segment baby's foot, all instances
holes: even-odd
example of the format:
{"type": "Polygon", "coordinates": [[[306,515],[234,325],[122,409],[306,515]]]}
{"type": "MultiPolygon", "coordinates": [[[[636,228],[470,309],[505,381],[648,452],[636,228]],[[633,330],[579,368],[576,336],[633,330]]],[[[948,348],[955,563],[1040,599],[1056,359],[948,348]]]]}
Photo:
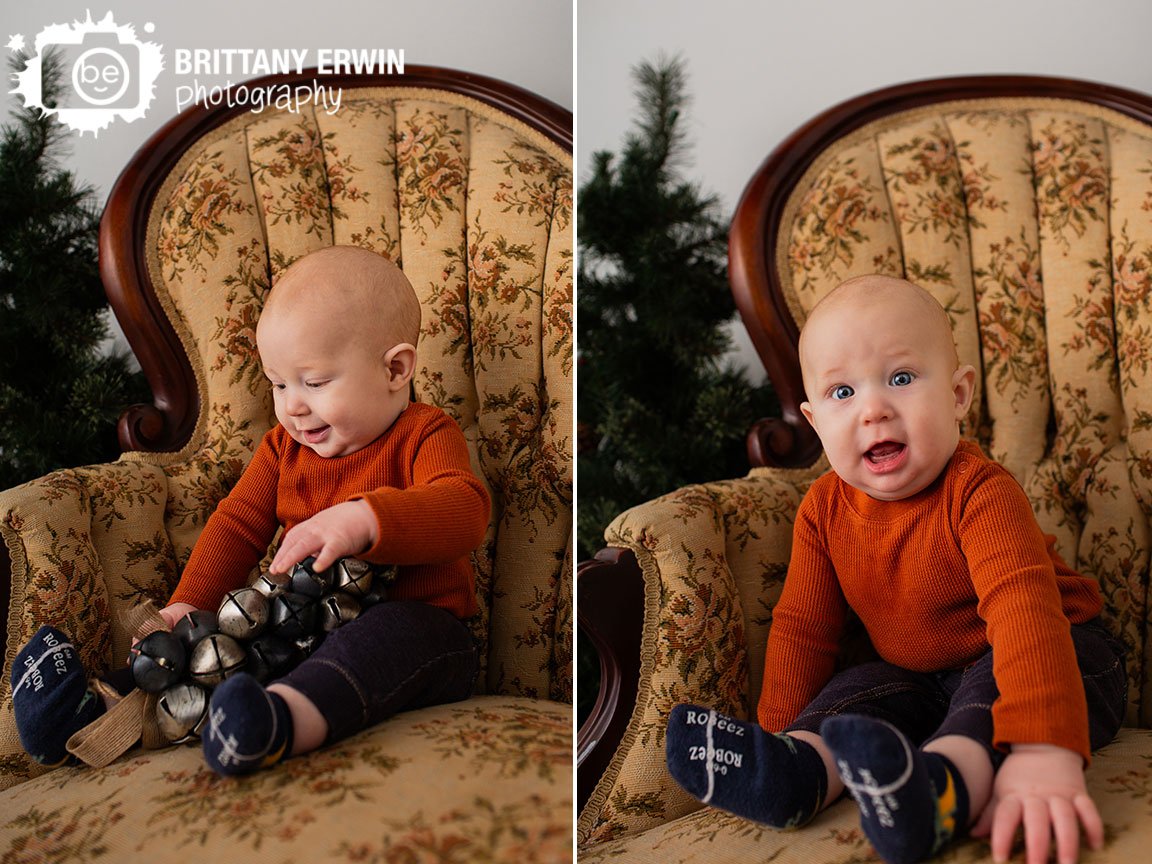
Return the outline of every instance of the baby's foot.
{"type": "Polygon", "coordinates": [[[13,664],[11,677],[14,716],[22,746],[35,761],[53,768],[70,758],[65,746],[70,736],[105,712],[104,704],[88,686],[87,677],[76,650],[66,635],[57,629],[44,625],[18,653],[13,664]]]}
{"type": "Polygon", "coordinates": [[[968,811],[967,793],[962,779],[950,760],[939,754],[914,749],[903,734],[888,722],[856,715],[845,715],[827,718],[821,725],[820,734],[834,756],[840,776],[860,807],[862,828],[881,857],[890,864],[912,864],[932,856],[967,826],[968,811]]]}
{"type": "Polygon", "coordinates": [[[827,787],[827,774],[821,757],[811,744],[787,736],[768,733],[757,724],[733,719],[706,708],[679,704],[670,713],[666,739],[666,757],[670,774],[685,790],[704,803],[776,828],[796,827],[809,821],[822,807],[827,787]]]}
{"type": "Polygon", "coordinates": [[[293,724],[288,706],[278,694],[267,690],[248,673],[239,673],[227,679],[216,688],[210,700],[208,721],[202,733],[204,758],[210,768],[223,775],[236,775],[250,773],[275,764],[283,759],[290,750],[293,738],[293,724]]]}

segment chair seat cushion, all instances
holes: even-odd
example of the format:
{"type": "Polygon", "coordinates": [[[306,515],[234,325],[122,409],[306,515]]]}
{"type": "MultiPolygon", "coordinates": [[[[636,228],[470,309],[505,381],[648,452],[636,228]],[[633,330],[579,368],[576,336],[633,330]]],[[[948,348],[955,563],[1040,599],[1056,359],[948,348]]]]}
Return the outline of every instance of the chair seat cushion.
{"type": "Polygon", "coordinates": [[[0,860],[41,861],[89,860],[109,853],[109,860],[146,860],[152,864],[242,860],[249,854],[266,861],[330,861],[456,860],[563,861],[571,858],[571,708],[566,704],[516,697],[487,696],[399,715],[348,740],[242,779],[219,777],[206,767],[197,744],[156,751],[136,750],[103,769],[61,768],[0,793],[0,860]]]}
{"type": "MultiPolygon", "coordinates": [[[[814,862],[880,861],[860,828],[858,810],[852,801],[845,798],[799,830],[777,831],[708,807],[644,832],[588,847],[579,854],[582,864],[613,860],[635,864],[676,862],[684,864],[762,861],[783,864],[814,862]]],[[[1145,861],[1152,842],[1152,731],[1124,727],[1115,741],[1095,755],[1086,776],[1091,794],[1101,814],[1105,828],[1106,845],[1102,851],[1085,858],[1095,864],[1145,861]]],[[[951,862],[987,861],[992,857],[985,840],[967,839],[944,856],[951,862]]]]}

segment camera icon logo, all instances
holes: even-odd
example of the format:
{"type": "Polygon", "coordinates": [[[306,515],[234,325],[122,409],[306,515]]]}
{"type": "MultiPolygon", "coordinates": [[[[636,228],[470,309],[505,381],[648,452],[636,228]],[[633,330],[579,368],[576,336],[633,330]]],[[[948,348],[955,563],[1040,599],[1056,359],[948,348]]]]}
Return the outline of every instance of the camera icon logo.
{"type": "MultiPolygon", "coordinates": [[[[26,106],[38,108],[46,113],[55,113],[62,122],[79,132],[92,131],[94,135],[118,118],[130,123],[144,115],[153,98],[155,81],[163,67],[162,47],[156,43],[137,41],[133,27],[117,25],[109,12],[100,22],[93,22],[90,12],[86,21],[46,27],[35,39],[36,55],[29,59],[23,71],[16,73],[17,87],[11,92],[23,95],[26,106]],[[65,74],[55,105],[45,105],[43,73],[46,51],[60,58],[65,74]]],[[[150,23],[143,28],[150,33],[153,28],[150,23]]]]}

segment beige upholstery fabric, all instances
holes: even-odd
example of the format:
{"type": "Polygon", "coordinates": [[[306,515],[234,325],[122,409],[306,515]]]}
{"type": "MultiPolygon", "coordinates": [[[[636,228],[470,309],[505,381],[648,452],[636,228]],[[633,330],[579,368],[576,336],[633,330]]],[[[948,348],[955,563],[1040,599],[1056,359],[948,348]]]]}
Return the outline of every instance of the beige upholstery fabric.
{"type": "MultiPolygon", "coordinates": [[[[401,264],[424,307],[415,395],[450,412],[465,432],[475,470],[493,494],[493,514],[486,541],[475,556],[480,614],[472,624],[486,664],[477,691],[503,698],[488,715],[479,701],[439,712],[468,714],[453,738],[407,743],[405,753],[390,753],[389,728],[342,746],[349,759],[347,789],[360,789],[362,769],[380,789],[364,795],[378,817],[390,819],[417,812],[434,843],[451,843],[445,826],[459,821],[505,825],[482,842],[504,849],[525,840],[510,828],[523,816],[553,845],[570,831],[570,763],[556,754],[570,744],[571,661],[572,181],[570,154],[529,127],[477,101],[445,91],[408,88],[363,88],[347,92],[340,112],[244,114],[208,134],[187,152],[163,185],[149,219],[146,259],[161,302],[189,355],[199,388],[200,412],[193,438],[179,454],[128,453],[112,464],[58,472],[0,495],[0,528],[14,563],[6,665],[41,623],[53,623],[69,633],[93,673],[118,665],[130,645],[123,612],[146,598],[164,605],[208,515],[240,474],[274,415],[254,344],[254,326],[269,287],[292,260],[334,242],[370,247],[401,264]],[[421,771],[477,779],[463,799],[414,782],[421,771]],[[515,746],[472,758],[488,736],[503,736],[513,720],[524,726],[515,746]],[[400,786],[379,779],[409,761],[422,767],[400,786]],[[487,775],[509,781],[505,798],[480,796],[487,775]]],[[[68,784],[69,799],[96,820],[125,817],[125,830],[151,830],[119,792],[115,814],[102,802],[123,777],[158,779],[153,808],[168,800],[161,778],[196,777],[194,759],[182,750],[143,756],[68,784]]],[[[75,816],[59,799],[60,771],[9,790],[0,809],[0,847],[18,848],[50,811],[75,816]]],[[[24,758],[12,722],[8,674],[0,685],[0,789],[41,772],[24,758]]],[[[258,784],[271,789],[332,757],[319,755],[312,767],[298,765],[258,784]]],[[[298,831],[286,814],[267,831],[280,837],[298,831]]],[[[382,834],[375,828],[343,839],[370,844],[382,834]]],[[[405,729],[429,722],[419,713],[396,723],[405,729]]]]}
{"type": "MultiPolygon", "coordinates": [[[[1152,725],[1152,677],[1147,636],[1152,460],[1149,363],[1152,358],[1152,130],[1119,114],[1080,103],[1036,99],[1000,99],[930,106],[876,121],[830,146],[801,180],[786,207],[776,248],[790,308],[799,324],[816,301],[846,277],[875,272],[906,276],[930,290],[950,312],[960,357],[980,370],[979,393],[964,430],[1013,472],[1029,494],[1043,529],[1056,535],[1062,556],[1099,580],[1105,597],[1105,619],[1130,647],[1129,726],[1152,725]]],[[[580,816],[578,842],[593,860],[772,860],[823,861],[856,860],[869,849],[844,805],[798,833],[780,835],[709,812],[688,816],[698,805],[678,789],[664,768],[664,724],[672,705],[694,700],[747,718],[757,702],[771,608],[786,572],[795,505],[826,462],[805,473],[756,469],[745,479],[684,489],[621,515],[606,533],[607,543],[634,549],[644,572],[647,590],[640,698],[623,743],[580,816]]],[[[1110,831],[1108,852],[1091,860],[1121,861],[1148,843],[1124,834],[1149,820],[1152,738],[1132,730],[1095,762],[1091,777],[1110,831]]],[[[985,854],[973,842],[956,853],[963,861],[985,854]]]]}

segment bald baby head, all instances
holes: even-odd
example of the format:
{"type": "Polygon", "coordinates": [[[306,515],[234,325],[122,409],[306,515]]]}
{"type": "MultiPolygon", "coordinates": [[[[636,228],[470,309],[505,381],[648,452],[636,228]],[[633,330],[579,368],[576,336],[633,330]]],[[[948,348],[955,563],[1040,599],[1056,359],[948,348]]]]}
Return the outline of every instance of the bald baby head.
{"type": "Polygon", "coordinates": [[[950,353],[958,366],[958,359],[950,320],[947,313],[937,300],[925,289],[907,280],[883,275],[865,275],[844,281],[817,303],[810,313],[800,335],[799,356],[806,387],[810,385],[811,349],[816,334],[832,328],[847,333],[855,323],[859,327],[866,311],[873,317],[878,309],[900,310],[900,326],[916,326],[925,340],[950,353]]]}
{"type": "Polygon", "coordinates": [[[370,250],[351,246],[332,246],[311,253],[299,259],[285,271],[270,293],[259,322],[257,333],[291,316],[308,320],[312,326],[340,334],[343,339],[360,341],[382,353],[400,342],[416,345],[420,328],[420,305],[409,280],[393,262],[370,250]]]}

